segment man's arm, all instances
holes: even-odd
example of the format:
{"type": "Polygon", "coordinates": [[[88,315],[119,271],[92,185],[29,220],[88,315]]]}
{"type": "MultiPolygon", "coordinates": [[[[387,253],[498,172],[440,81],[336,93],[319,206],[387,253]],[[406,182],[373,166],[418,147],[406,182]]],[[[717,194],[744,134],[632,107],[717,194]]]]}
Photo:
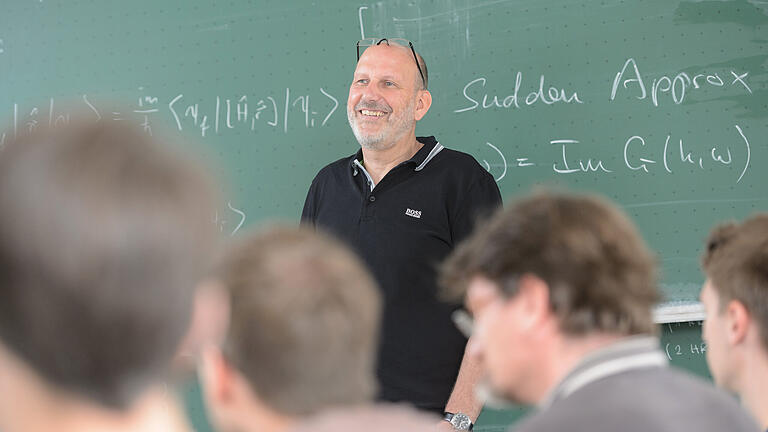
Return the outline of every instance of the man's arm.
{"type": "MultiPolygon", "coordinates": [[[[482,173],[481,178],[470,186],[468,192],[459,200],[460,204],[452,229],[452,234],[457,244],[471,234],[478,216],[486,216],[502,206],[502,199],[497,184],[491,175],[481,167],[482,173]]],[[[446,412],[465,414],[475,423],[483,407],[482,401],[477,399],[475,389],[484,374],[477,358],[469,355],[469,350],[465,349],[456,382],[445,408],[446,412]]],[[[440,429],[448,431],[454,429],[448,422],[441,422],[440,429]]],[[[467,349],[471,342],[467,342],[467,349]]]]}
{"type": "Polygon", "coordinates": [[[469,416],[473,423],[475,423],[482,409],[483,405],[481,401],[477,399],[475,391],[476,386],[482,377],[483,372],[477,359],[469,355],[468,350],[465,350],[458,376],[453,390],[445,408],[445,411],[453,413],[461,412],[469,416]]]}

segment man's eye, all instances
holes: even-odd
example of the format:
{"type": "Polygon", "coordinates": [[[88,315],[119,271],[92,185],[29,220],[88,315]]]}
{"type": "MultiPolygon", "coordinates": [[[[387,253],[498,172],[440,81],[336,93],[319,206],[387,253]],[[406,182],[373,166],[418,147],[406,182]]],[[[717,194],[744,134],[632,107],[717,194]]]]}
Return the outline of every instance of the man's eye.
{"type": "Polygon", "coordinates": [[[364,85],[368,83],[368,80],[366,79],[360,79],[355,82],[357,84],[359,84],[364,85]]]}
{"type": "Polygon", "coordinates": [[[395,83],[391,81],[385,81],[385,86],[391,87],[396,85],[395,84],[395,83]]]}

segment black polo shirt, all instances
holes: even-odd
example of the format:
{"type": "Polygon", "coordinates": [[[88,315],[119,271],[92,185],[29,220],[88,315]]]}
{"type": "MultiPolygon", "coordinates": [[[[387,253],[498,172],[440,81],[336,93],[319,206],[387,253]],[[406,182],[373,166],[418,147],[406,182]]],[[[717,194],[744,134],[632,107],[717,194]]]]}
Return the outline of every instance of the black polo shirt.
{"type": "Polygon", "coordinates": [[[488,214],[502,203],[499,190],[492,176],[470,155],[445,148],[432,137],[418,137],[423,146],[413,158],[395,167],[374,187],[362,164],[362,151],[332,163],[321,170],[311,184],[302,214],[302,221],[330,232],[349,244],[369,266],[382,291],[384,304],[377,372],[380,384],[380,399],[387,401],[407,401],[420,408],[442,412],[453,388],[467,341],[451,321],[451,314],[459,305],[443,303],[437,299],[436,268],[456,245],[470,233],[478,216],[488,214]]]}

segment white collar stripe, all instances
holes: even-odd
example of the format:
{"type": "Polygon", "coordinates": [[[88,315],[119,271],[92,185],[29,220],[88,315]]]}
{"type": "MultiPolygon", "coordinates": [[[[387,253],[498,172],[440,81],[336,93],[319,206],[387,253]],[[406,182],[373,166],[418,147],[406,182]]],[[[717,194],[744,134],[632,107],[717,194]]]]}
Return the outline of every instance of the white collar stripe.
{"type": "Polygon", "coordinates": [[[602,378],[630,370],[654,367],[665,367],[669,363],[663,352],[657,351],[628,356],[600,363],[584,370],[567,379],[544,405],[549,405],[554,399],[567,397],[579,389],[589,384],[602,378]]]}
{"type": "Polygon", "coordinates": [[[438,141],[422,163],[414,169],[416,170],[414,171],[421,171],[427,164],[429,162],[442,150],[445,148],[443,147],[438,141]]]}
{"type": "Polygon", "coordinates": [[[364,167],[358,160],[354,160],[354,162],[360,169],[365,175],[367,177],[371,192],[375,188],[375,184],[372,178],[365,168],[364,167]]]}

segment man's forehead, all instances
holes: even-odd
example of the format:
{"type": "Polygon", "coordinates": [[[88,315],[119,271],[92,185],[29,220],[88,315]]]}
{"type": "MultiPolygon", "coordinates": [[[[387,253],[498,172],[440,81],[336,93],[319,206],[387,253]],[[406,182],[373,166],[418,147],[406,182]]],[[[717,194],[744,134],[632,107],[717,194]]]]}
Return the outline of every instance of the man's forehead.
{"type": "Polygon", "coordinates": [[[362,71],[372,72],[382,70],[409,73],[411,68],[416,69],[415,60],[409,48],[405,47],[397,46],[378,45],[367,48],[362,54],[356,66],[355,72],[362,71]]]}

